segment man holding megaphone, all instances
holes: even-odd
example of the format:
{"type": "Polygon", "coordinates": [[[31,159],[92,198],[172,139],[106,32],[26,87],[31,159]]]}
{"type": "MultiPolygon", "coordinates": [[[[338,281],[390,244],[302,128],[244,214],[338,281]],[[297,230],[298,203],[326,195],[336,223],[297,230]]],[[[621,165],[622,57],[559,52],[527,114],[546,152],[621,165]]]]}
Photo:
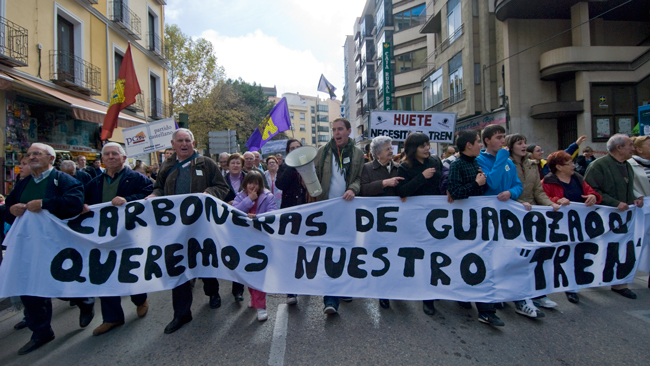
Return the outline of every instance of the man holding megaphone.
{"type": "MultiPolygon", "coordinates": [[[[324,146],[319,149],[314,162],[317,177],[322,187],[322,193],[315,198],[319,201],[341,197],[347,201],[351,201],[360,191],[360,177],[365,160],[363,151],[356,147],[353,140],[349,139],[351,128],[350,122],[344,118],[337,118],[332,123],[332,132],[333,138],[324,146]]],[[[324,314],[337,314],[340,297],[324,296],[324,314]]]]}

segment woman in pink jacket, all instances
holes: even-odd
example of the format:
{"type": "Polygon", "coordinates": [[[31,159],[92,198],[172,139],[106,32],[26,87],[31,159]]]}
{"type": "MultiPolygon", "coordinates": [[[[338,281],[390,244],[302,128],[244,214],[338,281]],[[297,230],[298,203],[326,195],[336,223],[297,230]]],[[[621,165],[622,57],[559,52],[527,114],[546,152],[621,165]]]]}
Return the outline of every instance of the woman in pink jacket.
{"type": "MultiPolygon", "coordinates": [[[[268,190],[264,188],[264,183],[262,175],[259,172],[252,170],[244,178],[241,190],[237,195],[233,203],[234,207],[248,214],[248,218],[253,218],[257,215],[276,210],[277,206],[273,194],[268,190]]],[[[258,321],[265,321],[269,318],[266,309],[266,293],[249,287],[251,298],[250,307],[256,308],[258,321]]]]}

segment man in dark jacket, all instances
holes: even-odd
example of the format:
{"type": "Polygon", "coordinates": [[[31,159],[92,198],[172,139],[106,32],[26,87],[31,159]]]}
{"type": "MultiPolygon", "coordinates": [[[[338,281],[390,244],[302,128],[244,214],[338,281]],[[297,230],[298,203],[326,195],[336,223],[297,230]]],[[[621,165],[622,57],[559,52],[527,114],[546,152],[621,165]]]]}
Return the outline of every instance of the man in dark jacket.
{"type": "MultiPolygon", "coordinates": [[[[488,188],[485,174],[481,170],[476,160],[481,153],[482,146],[478,131],[464,131],[458,136],[457,145],[460,155],[458,159],[451,163],[447,187],[450,199],[453,200],[465,199],[474,196],[483,196],[488,188]]],[[[479,321],[494,326],[503,326],[504,324],[496,315],[496,310],[494,304],[482,303],[477,302],[476,306],[479,313],[478,317],[479,321]]],[[[471,308],[471,304],[463,302],[459,303],[465,308],[471,308]]]]}
{"type": "MultiPolygon", "coordinates": [[[[230,191],[230,188],[223,177],[216,162],[207,157],[201,156],[194,150],[195,140],[191,131],[184,128],[179,128],[172,134],[172,146],[175,151],[174,155],[164,161],[154,186],[153,194],[146,198],[181,194],[200,193],[210,194],[225,201],[230,191]]],[[[192,298],[192,290],[190,280],[172,290],[174,317],[164,330],[167,335],[179,329],[185,324],[192,320],[191,310],[192,298]]],[[[203,278],[205,296],[210,296],[210,308],[215,309],[221,307],[221,299],[219,295],[219,284],[217,278],[203,278]]],[[[244,299],[240,295],[237,299],[244,299]]]]}
{"type": "MultiPolygon", "coordinates": [[[[286,161],[280,165],[277,173],[276,186],[282,190],[282,195],[281,208],[291,207],[307,203],[307,191],[300,175],[295,168],[287,166],[286,161]]],[[[285,151],[287,155],[294,150],[303,146],[297,139],[288,139],[285,151]]]]}
{"type": "Polygon", "coordinates": [[[72,176],[76,179],[81,182],[84,187],[92,179],[90,175],[84,171],[76,169],[76,166],[74,162],[70,160],[63,160],[59,166],[59,170],[72,176]]]}
{"type": "MultiPolygon", "coordinates": [[[[601,204],[612,207],[616,207],[621,211],[625,211],[629,209],[629,205],[635,204],[638,208],[643,206],[643,197],[634,197],[634,171],[630,164],[627,160],[631,159],[635,151],[632,140],[626,134],[615,134],[607,141],[607,148],[609,153],[605,156],[596,160],[589,165],[586,171],[585,180],[592,188],[602,196],[601,204]]],[[[627,284],[611,286],[612,291],[631,299],[636,299],[636,294],[628,288],[627,284]]]]}
{"type": "MultiPolygon", "coordinates": [[[[6,206],[10,208],[5,213],[5,222],[13,224],[15,218],[23,215],[25,211],[39,212],[43,209],[47,210],[60,219],[72,218],[83,210],[83,187],[81,183],[67,174],[53,169],[53,163],[56,156],[52,147],[39,143],[33,143],[27,153],[31,172],[30,176],[20,181],[6,200],[6,206]]],[[[33,296],[20,296],[25,308],[25,319],[28,327],[33,333],[30,341],[19,350],[19,355],[27,354],[54,339],[54,333],[51,326],[52,310],[51,298],[33,296]]],[[[85,327],[92,321],[94,314],[94,298],[70,299],[81,309],[79,321],[80,327],[85,327]]]]}
{"type": "MultiPolygon", "coordinates": [[[[88,206],[111,201],[114,206],[121,206],[128,202],[145,198],[153,192],[153,183],[147,177],[124,166],[126,155],[125,151],[118,143],[109,142],[102,149],[102,161],[107,169],[103,174],[91,180],[85,187],[85,198],[84,213],[89,210],[88,206]]],[[[123,324],[125,319],[120,296],[100,297],[103,323],[93,331],[93,335],[101,335],[123,324]]],[[[147,294],[131,295],[131,300],[136,306],[136,314],[141,318],[145,316],[148,310],[147,294]]]]}

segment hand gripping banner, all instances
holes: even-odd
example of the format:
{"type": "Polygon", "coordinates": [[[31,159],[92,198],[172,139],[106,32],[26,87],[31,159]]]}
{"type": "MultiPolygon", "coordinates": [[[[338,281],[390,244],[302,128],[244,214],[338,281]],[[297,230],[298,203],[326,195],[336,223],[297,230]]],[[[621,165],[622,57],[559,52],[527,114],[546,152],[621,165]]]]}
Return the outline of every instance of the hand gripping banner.
{"type": "Polygon", "coordinates": [[[269,293],[288,293],[411,300],[434,299],[492,302],[523,299],[555,292],[632,282],[640,262],[646,271],[650,265],[644,241],[646,232],[645,209],[633,208],[623,212],[604,206],[586,207],[575,202],[554,213],[550,207],[534,206],[531,212],[515,201],[501,202],[493,197],[477,197],[448,204],[445,197],[410,197],[404,204],[397,198],[356,198],[350,202],[337,199],[274,211],[251,220],[243,213],[208,194],[170,196],[131,202],[117,208],[109,203],[93,206],[90,212],[69,220],[59,220],[46,211],[35,213],[27,212],[15,222],[5,241],[7,252],[0,269],[0,296],[32,295],[47,297],[75,297],[127,295],[171,289],[193,278],[210,277],[235,281],[269,293]]]}

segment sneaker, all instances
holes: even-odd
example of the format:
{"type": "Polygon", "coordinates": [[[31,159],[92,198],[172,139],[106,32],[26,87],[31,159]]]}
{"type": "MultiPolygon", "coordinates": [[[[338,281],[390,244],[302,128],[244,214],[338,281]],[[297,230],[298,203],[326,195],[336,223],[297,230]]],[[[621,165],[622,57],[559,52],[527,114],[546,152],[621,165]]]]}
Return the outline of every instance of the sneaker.
{"type": "Polygon", "coordinates": [[[515,307],[515,312],[519,314],[533,318],[540,318],[546,315],[541,311],[529,300],[522,300],[520,301],[514,301],[515,307]]]}
{"type": "Polygon", "coordinates": [[[286,304],[291,305],[296,305],[298,301],[297,300],[297,296],[295,295],[287,295],[287,297],[286,304]]]}
{"type": "Polygon", "coordinates": [[[479,322],[480,322],[491,325],[492,326],[503,326],[505,325],[503,321],[494,313],[490,313],[484,312],[483,313],[479,313],[478,318],[479,322]]]}
{"type": "Polygon", "coordinates": [[[620,295],[630,299],[636,299],[637,297],[637,295],[632,291],[628,288],[617,290],[619,289],[612,289],[612,290],[620,295]]]}
{"type": "Polygon", "coordinates": [[[268,319],[268,315],[266,309],[257,309],[257,318],[259,322],[265,321],[268,319]]]}
{"type": "Polygon", "coordinates": [[[332,305],[328,305],[324,308],[323,312],[328,315],[335,314],[337,313],[337,309],[332,305]]]}
{"type": "Polygon", "coordinates": [[[580,303],[579,302],[579,297],[577,293],[575,293],[565,292],[566,296],[569,302],[576,304],[580,303]]]}
{"type": "Polygon", "coordinates": [[[544,296],[537,298],[533,299],[533,303],[534,305],[539,307],[548,308],[548,309],[557,307],[557,303],[551,300],[546,296],[544,296]]]}

